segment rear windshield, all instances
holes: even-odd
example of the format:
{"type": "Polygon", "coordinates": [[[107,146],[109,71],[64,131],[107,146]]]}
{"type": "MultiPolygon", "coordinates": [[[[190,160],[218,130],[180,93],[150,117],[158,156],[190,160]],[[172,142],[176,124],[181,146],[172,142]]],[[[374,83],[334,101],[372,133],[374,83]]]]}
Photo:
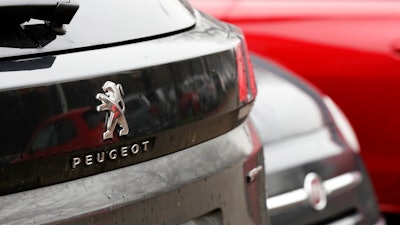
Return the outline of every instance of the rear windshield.
{"type": "Polygon", "coordinates": [[[44,23],[44,21],[32,19],[28,22],[23,24],[9,27],[0,26],[0,57],[10,57],[47,52],[88,47],[96,47],[129,41],[137,41],[162,35],[166,35],[184,30],[194,26],[195,21],[190,11],[178,1],[172,0],[123,0],[119,1],[99,0],[79,0],[80,7],[69,25],[65,25],[66,34],[62,35],[58,35],[47,27],[44,23]]]}

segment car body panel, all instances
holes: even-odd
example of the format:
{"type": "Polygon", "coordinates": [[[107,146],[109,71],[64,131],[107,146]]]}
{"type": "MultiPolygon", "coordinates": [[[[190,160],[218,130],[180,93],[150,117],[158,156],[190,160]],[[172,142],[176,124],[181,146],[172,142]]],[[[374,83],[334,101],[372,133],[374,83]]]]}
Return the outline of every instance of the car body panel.
{"type": "MultiPolygon", "coordinates": [[[[282,82],[282,78],[267,74],[274,73],[272,67],[269,71],[262,70],[262,74],[266,74],[263,76],[257,76],[257,83],[264,88],[258,90],[261,96],[267,96],[262,98],[258,98],[256,101],[257,110],[252,112],[252,118],[261,124],[268,124],[268,126],[259,126],[260,135],[264,142],[268,142],[268,143],[280,141],[297,135],[303,135],[306,133],[311,133],[326,126],[330,119],[327,112],[322,112],[319,104],[308,93],[289,82],[282,82]],[[270,96],[277,96],[275,97],[268,97],[270,96]]],[[[256,74],[260,73],[258,70],[259,66],[255,66],[256,74]]],[[[303,83],[297,82],[299,84],[303,83]]]]}
{"type": "Polygon", "coordinates": [[[268,196],[267,205],[272,224],[361,224],[377,224],[381,223],[380,215],[372,186],[360,156],[357,151],[351,148],[342,134],[326,105],[320,93],[301,79],[289,71],[268,60],[253,56],[252,60],[258,84],[258,97],[252,110],[251,115],[258,130],[264,147],[265,163],[268,196]],[[312,173],[320,178],[323,188],[322,195],[313,200],[317,192],[308,186],[307,179],[312,173]],[[316,209],[314,204],[319,202],[326,197],[326,206],[316,209]],[[290,124],[280,126],[276,121],[286,122],[290,124]]]}
{"type": "MultiPolygon", "coordinates": [[[[231,32],[229,27],[218,27],[215,21],[204,20],[195,30],[161,39],[115,47],[52,56],[54,63],[45,68],[25,70],[22,66],[20,70],[3,72],[2,77],[4,88],[1,97],[9,106],[0,122],[10,129],[0,132],[3,144],[2,159],[2,171],[9,175],[1,177],[5,193],[72,179],[162,156],[192,146],[229,131],[240,123],[239,112],[240,105],[237,96],[238,87],[234,49],[239,42],[238,36],[233,35],[227,39],[225,32],[231,32]],[[131,131],[121,140],[116,137],[110,140],[102,141],[102,135],[106,113],[102,112],[95,112],[95,108],[102,103],[95,96],[103,92],[101,88],[108,79],[122,85],[125,94],[124,99],[126,105],[125,116],[131,131]],[[131,148],[135,145],[141,145],[141,150],[150,152],[120,158],[117,163],[109,160],[103,164],[94,164],[89,169],[83,164],[85,157],[95,157],[100,154],[111,154],[112,149],[131,148]],[[189,90],[201,97],[200,111],[188,114],[187,109],[190,105],[180,106],[180,100],[189,90]],[[208,47],[199,52],[186,49],[196,43],[200,46],[206,41],[193,39],[177,48],[175,43],[180,42],[185,43],[186,37],[206,37],[208,47]],[[226,91],[218,92],[214,89],[209,89],[193,84],[197,79],[204,79],[209,85],[216,86],[224,85],[226,91]],[[159,56],[159,50],[175,51],[175,57],[159,56]],[[72,168],[72,160],[79,160],[83,162],[77,168],[72,168]],[[222,121],[210,132],[207,127],[216,121],[222,121]],[[216,49],[212,47],[214,42],[216,46],[222,39],[225,44],[216,49]],[[162,96],[168,107],[159,107],[162,103],[162,99],[155,96],[162,96]],[[85,124],[77,123],[77,116],[82,118],[87,115],[86,120],[81,119],[85,124]],[[89,129],[91,120],[98,129],[89,129]],[[147,101],[148,105],[138,103],[135,99],[147,101]],[[6,142],[18,137],[19,143],[6,142]],[[203,29],[214,30],[213,34],[205,33],[203,29]],[[146,48],[147,57],[143,55],[141,48],[146,48]],[[164,61],[158,57],[164,57],[175,62],[164,61]],[[84,70],[78,65],[85,60],[84,70]],[[20,172],[26,167],[32,168],[28,171],[20,172]],[[199,56],[202,52],[208,52],[208,55],[199,56]],[[202,100],[203,96],[215,96],[202,100]],[[85,108],[93,113],[86,114],[85,108]],[[219,77],[223,77],[224,83],[221,83],[219,77]],[[216,52],[224,46],[225,50],[216,52]],[[140,59],[131,57],[136,54],[140,59]],[[110,63],[101,63],[107,59],[110,63]],[[151,107],[158,107],[157,112],[151,107]]],[[[36,57],[34,62],[41,62],[36,57]]],[[[4,61],[0,63],[6,64],[10,61],[4,61]]],[[[19,61],[11,61],[17,65],[19,61]]]]}
{"type": "MultiPolygon", "coordinates": [[[[173,23],[175,16],[168,16],[170,7],[178,6],[190,19],[181,21],[184,25],[162,33],[157,32],[169,28],[161,23],[153,24],[148,30],[142,21],[127,8],[107,16],[103,29],[110,25],[118,26],[118,32],[107,34],[119,40],[102,39],[101,34],[92,40],[103,40],[102,46],[92,41],[84,48],[77,47],[86,42],[72,41],[63,47],[57,40],[51,40],[45,50],[37,46],[26,48],[11,47],[0,60],[0,101],[9,107],[2,108],[0,124],[8,129],[1,129],[0,182],[0,224],[185,224],[210,218],[214,224],[257,225],[268,224],[265,202],[265,190],[262,147],[255,129],[248,116],[253,100],[239,101],[239,75],[247,79],[250,70],[238,70],[237,58],[244,57],[238,55],[237,48],[244,46],[242,33],[235,27],[221,22],[191,9],[181,1],[151,1],[144,3],[137,1],[115,3],[120,6],[136,4],[140,12],[140,5],[157,4],[155,13],[167,16],[166,23],[173,23]],[[200,97],[199,110],[189,113],[185,105],[180,104],[180,98],[190,92],[200,97]],[[141,24],[143,32],[152,31],[143,38],[123,32],[126,26],[141,24]],[[128,14],[138,20],[121,22],[121,18],[128,14]],[[122,39],[128,36],[131,40],[126,42],[122,39]],[[107,106],[106,99],[113,104],[107,106]]],[[[86,1],[81,12],[86,15],[108,9],[105,3],[97,5],[95,1],[86,1]],[[93,6],[92,12],[82,10],[89,5],[93,6]]],[[[67,30],[71,36],[74,26],[79,26],[72,21],[67,30]]],[[[17,41],[13,44],[25,45],[23,41],[17,41]]],[[[28,28],[30,24],[22,24],[21,28],[28,28]]]]}
{"type": "MultiPolygon", "coordinates": [[[[392,179],[400,173],[397,163],[399,156],[397,150],[400,146],[398,139],[400,122],[398,118],[400,108],[396,101],[400,96],[398,89],[400,82],[398,75],[400,71],[399,39],[400,33],[398,26],[400,20],[399,1],[259,1],[243,0],[241,1],[222,1],[226,10],[221,10],[221,14],[215,14],[218,18],[237,25],[242,28],[248,41],[249,49],[259,54],[269,58],[285,66],[304,77],[328,95],[340,106],[351,122],[358,136],[361,147],[361,154],[365,161],[375,187],[382,210],[386,212],[400,212],[400,202],[398,190],[398,179],[392,179]]],[[[213,12],[211,8],[211,1],[193,1],[192,3],[207,12],[213,12]]]]}
{"type": "MultiPolygon", "coordinates": [[[[261,146],[253,126],[248,120],[246,123],[218,138],[173,154],[131,166],[68,182],[0,197],[3,204],[0,210],[1,224],[29,224],[33,221],[39,224],[58,222],[57,224],[101,224],[115,222],[150,224],[179,224],[189,220],[219,209],[223,210],[221,214],[225,225],[228,221],[232,224],[253,224],[251,216],[242,202],[247,202],[246,191],[242,185],[246,178],[247,171],[244,160],[257,152],[261,146]],[[219,146],[230,146],[223,148],[219,146]]],[[[254,158],[262,163],[263,158],[254,158]]],[[[264,185],[261,177],[260,182],[264,185]]]]}

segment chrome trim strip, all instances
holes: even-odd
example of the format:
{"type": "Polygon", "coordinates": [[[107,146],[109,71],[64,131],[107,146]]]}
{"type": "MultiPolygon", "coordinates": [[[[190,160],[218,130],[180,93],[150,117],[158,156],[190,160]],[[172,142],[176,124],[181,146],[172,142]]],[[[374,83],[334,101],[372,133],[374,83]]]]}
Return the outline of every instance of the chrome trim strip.
{"type": "Polygon", "coordinates": [[[293,191],[282,194],[277,196],[271,197],[267,199],[267,206],[270,213],[271,211],[272,210],[277,210],[297,205],[301,203],[303,203],[307,201],[307,194],[305,190],[303,189],[298,189],[293,191]]]}
{"type": "MultiPolygon", "coordinates": [[[[302,204],[306,205],[308,197],[307,193],[304,188],[299,188],[301,189],[294,190],[286,193],[271,197],[267,198],[267,205],[269,213],[273,214],[280,210],[284,210],[288,208],[302,204]]],[[[326,190],[328,197],[342,193],[357,186],[362,180],[362,174],[358,171],[352,171],[354,172],[349,172],[327,180],[323,182],[324,189],[326,190]]]]}
{"type": "Polygon", "coordinates": [[[362,175],[361,173],[357,171],[358,172],[352,172],[341,175],[330,179],[323,182],[324,187],[327,192],[329,196],[341,193],[349,189],[351,189],[358,185],[362,180],[362,175]]]}
{"type": "Polygon", "coordinates": [[[377,223],[374,224],[376,225],[386,225],[386,220],[384,218],[380,218],[377,222],[377,223]]]}
{"type": "Polygon", "coordinates": [[[334,222],[327,224],[328,225],[353,225],[358,223],[362,221],[363,220],[363,216],[359,214],[354,214],[340,219],[334,222]]]}

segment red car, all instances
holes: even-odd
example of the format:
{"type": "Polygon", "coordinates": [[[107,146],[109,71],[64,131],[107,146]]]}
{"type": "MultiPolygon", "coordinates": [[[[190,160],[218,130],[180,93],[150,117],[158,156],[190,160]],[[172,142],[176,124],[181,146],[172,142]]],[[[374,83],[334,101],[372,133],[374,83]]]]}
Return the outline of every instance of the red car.
{"type": "Polygon", "coordinates": [[[329,96],[341,107],[352,123],[360,141],[361,152],[373,181],[382,212],[389,213],[400,213],[400,167],[398,162],[400,158],[400,105],[398,101],[400,97],[400,1],[389,1],[375,0],[368,1],[352,0],[342,1],[272,0],[268,1],[252,0],[200,0],[191,2],[194,6],[218,18],[237,25],[244,31],[250,50],[262,56],[270,58],[303,76],[329,96]]]}
{"type": "Polygon", "coordinates": [[[13,163],[45,157],[51,155],[75,151],[82,149],[97,147],[103,143],[97,138],[103,134],[104,122],[95,112],[95,110],[88,107],[74,109],[66,113],[57,115],[41,123],[33,134],[29,143],[24,152],[16,159],[12,160],[13,163]]]}

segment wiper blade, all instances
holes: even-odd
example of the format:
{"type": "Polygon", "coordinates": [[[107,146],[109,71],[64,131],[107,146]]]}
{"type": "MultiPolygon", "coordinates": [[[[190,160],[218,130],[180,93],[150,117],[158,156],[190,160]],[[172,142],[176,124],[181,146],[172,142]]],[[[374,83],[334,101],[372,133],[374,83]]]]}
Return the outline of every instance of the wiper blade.
{"type": "Polygon", "coordinates": [[[47,21],[52,24],[56,24],[61,27],[64,24],[69,24],[77,11],[79,7],[79,3],[75,0],[0,0],[0,24],[20,24],[27,21],[31,19],[37,19],[47,21]]]}

